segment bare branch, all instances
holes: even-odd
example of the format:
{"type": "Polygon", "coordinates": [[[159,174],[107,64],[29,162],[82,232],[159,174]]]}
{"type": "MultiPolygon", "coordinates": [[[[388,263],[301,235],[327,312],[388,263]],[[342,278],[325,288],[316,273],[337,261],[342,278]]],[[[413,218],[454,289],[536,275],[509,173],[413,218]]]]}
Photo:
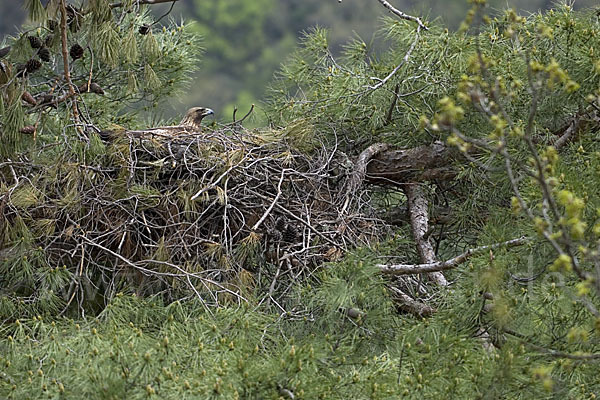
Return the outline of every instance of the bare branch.
{"type": "MultiPolygon", "coordinates": [[[[144,4],[150,5],[164,3],[172,2],[173,3],[177,2],[179,0],[138,0],[135,2],[139,5],[146,5],[144,4]]],[[[123,1],[118,3],[113,3],[109,6],[112,8],[116,8],[125,6],[124,5],[123,1]]]]}
{"type": "Polygon", "coordinates": [[[520,333],[510,329],[503,329],[508,334],[514,336],[520,339],[526,345],[531,347],[536,350],[546,354],[553,357],[559,358],[563,358],[575,360],[587,361],[600,360],[600,353],[577,353],[579,354],[568,353],[551,349],[531,343],[526,336],[520,333]]]}
{"type": "Polygon", "coordinates": [[[384,0],[376,0],[380,3],[387,9],[394,14],[400,18],[406,20],[410,21],[415,22],[418,24],[419,28],[424,30],[428,30],[428,29],[423,23],[420,18],[409,15],[397,9],[391,5],[388,1],[384,0]]]}
{"type": "MultiPolygon", "coordinates": [[[[416,244],[421,261],[428,264],[435,263],[437,259],[434,249],[427,235],[429,228],[428,201],[421,187],[417,184],[411,184],[405,186],[404,191],[408,200],[408,208],[410,216],[412,234],[416,244]]],[[[447,286],[448,282],[440,271],[429,272],[429,277],[440,286],[447,286]]]]}
{"type": "Polygon", "coordinates": [[[351,197],[362,184],[365,178],[368,164],[371,159],[376,155],[387,150],[390,145],[383,143],[377,143],[370,146],[361,153],[358,158],[352,175],[347,185],[346,196],[345,202],[341,211],[341,215],[345,212],[350,202],[351,197]]]}
{"type": "Polygon", "coordinates": [[[381,271],[382,273],[392,275],[406,275],[450,270],[461,264],[474,255],[480,254],[486,251],[502,247],[513,247],[522,245],[527,243],[528,239],[526,237],[522,237],[504,242],[498,243],[491,245],[482,246],[468,250],[464,253],[458,256],[448,260],[422,264],[396,264],[392,265],[378,264],[377,266],[381,271]]]}
{"type": "Polygon", "coordinates": [[[411,45],[401,61],[386,77],[380,80],[377,78],[371,78],[379,80],[377,84],[373,86],[369,86],[369,89],[373,90],[377,90],[382,86],[395,75],[408,60],[414,49],[418,41],[421,27],[419,26],[415,35],[415,37],[411,45]]]}
{"type": "Polygon", "coordinates": [[[418,316],[423,317],[432,315],[436,310],[432,307],[426,304],[417,301],[412,298],[401,290],[394,287],[388,288],[396,295],[399,302],[400,308],[405,311],[418,316]]]}
{"type": "MultiPolygon", "coordinates": [[[[71,80],[69,65],[68,53],[67,44],[67,17],[66,0],[61,0],[60,3],[61,19],[60,23],[61,37],[61,47],[63,60],[64,72],[64,78],[67,83],[69,91],[69,96],[73,98],[76,94],[75,88],[71,80]]],[[[75,99],[73,99],[73,118],[76,124],[80,123],[79,122],[79,113],[77,107],[77,103],[75,99]]]]}
{"type": "Polygon", "coordinates": [[[256,222],[252,228],[253,231],[256,231],[268,216],[271,212],[281,195],[282,194],[281,187],[284,178],[285,170],[285,169],[281,171],[281,177],[278,184],[277,190],[277,194],[271,204],[260,219],[260,220],[256,222]]]}

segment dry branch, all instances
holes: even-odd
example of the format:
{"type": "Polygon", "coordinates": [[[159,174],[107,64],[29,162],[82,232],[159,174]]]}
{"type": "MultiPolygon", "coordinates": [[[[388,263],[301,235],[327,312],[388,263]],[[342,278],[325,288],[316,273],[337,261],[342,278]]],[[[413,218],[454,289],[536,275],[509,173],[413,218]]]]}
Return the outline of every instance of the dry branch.
{"type": "Polygon", "coordinates": [[[363,184],[366,174],[369,162],[378,154],[387,151],[390,145],[383,143],[377,143],[370,146],[359,155],[355,163],[354,170],[348,183],[346,192],[345,201],[340,214],[344,213],[349,205],[351,199],[355,193],[363,184]]]}
{"type": "Polygon", "coordinates": [[[388,288],[395,294],[399,303],[400,308],[404,311],[414,315],[423,317],[432,315],[436,310],[432,307],[424,303],[419,302],[415,300],[409,296],[401,290],[395,287],[388,288]]]}
{"type": "Polygon", "coordinates": [[[457,153],[442,142],[437,141],[432,144],[420,146],[410,149],[400,149],[383,151],[376,154],[369,160],[365,178],[368,183],[401,185],[407,183],[413,183],[429,181],[440,181],[451,180],[456,176],[457,172],[452,165],[457,153]]]}
{"type": "Polygon", "coordinates": [[[527,243],[529,239],[522,237],[504,242],[498,243],[492,245],[482,246],[468,250],[460,255],[445,261],[438,261],[433,263],[417,264],[395,264],[391,265],[381,264],[377,265],[382,273],[390,275],[405,275],[425,273],[438,272],[449,270],[454,268],[461,264],[474,255],[480,254],[486,251],[502,247],[506,247],[508,248],[522,245],[527,243]]]}
{"type": "MultiPolygon", "coordinates": [[[[419,184],[406,184],[404,190],[408,200],[408,208],[410,217],[412,234],[416,244],[421,261],[428,264],[435,263],[437,259],[434,249],[427,234],[429,230],[428,201],[425,194],[419,184]]],[[[447,286],[448,284],[443,274],[439,271],[429,272],[429,277],[440,286],[447,286]]]]}
{"type": "Polygon", "coordinates": [[[378,1],[387,9],[395,15],[402,19],[414,22],[416,22],[420,28],[424,30],[428,30],[428,29],[423,23],[420,18],[409,15],[397,9],[391,5],[388,1],[384,0],[376,0],[378,1]]]}
{"type": "MultiPolygon", "coordinates": [[[[61,48],[63,61],[64,73],[64,78],[68,86],[69,93],[69,97],[73,97],[76,95],[75,88],[71,79],[67,45],[68,47],[67,36],[67,13],[66,0],[60,0],[60,8],[61,18],[60,22],[61,44],[61,48]]],[[[72,110],[73,114],[73,118],[76,124],[80,123],[79,122],[79,112],[77,107],[77,103],[75,99],[73,99],[72,110]]]]}
{"type": "MultiPolygon", "coordinates": [[[[174,3],[178,1],[179,0],[136,0],[135,3],[139,5],[146,5],[144,4],[151,5],[163,3],[174,3]]],[[[122,7],[126,4],[122,2],[118,2],[120,3],[114,3],[110,4],[110,8],[114,8],[122,7]]]]}

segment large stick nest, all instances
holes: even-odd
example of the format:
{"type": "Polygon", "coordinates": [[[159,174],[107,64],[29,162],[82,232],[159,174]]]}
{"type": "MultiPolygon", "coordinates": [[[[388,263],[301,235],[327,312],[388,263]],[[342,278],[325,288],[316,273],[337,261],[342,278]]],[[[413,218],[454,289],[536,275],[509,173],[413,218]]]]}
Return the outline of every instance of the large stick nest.
{"type": "Polygon", "coordinates": [[[295,283],[310,275],[324,262],[337,260],[351,247],[368,244],[387,231],[369,204],[369,192],[361,188],[356,189],[348,206],[347,180],[352,176],[353,164],[334,146],[321,145],[310,125],[300,121],[283,130],[249,131],[236,124],[194,134],[172,137],[123,135],[110,143],[103,143],[96,135],[86,144],[79,142],[58,151],[52,147],[43,151],[32,161],[24,159],[2,163],[1,176],[0,263],[3,267],[2,292],[19,300],[41,298],[49,287],[47,270],[63,266],[64,275],[59,286],[62,310],[94,301],[103,304],[117,292],[126,289],[145,295],[160,293],[169,301],[190,296],[200,297],[207,305],[230,300],[239,301],[252,294],[280,301],[295,283]],[[14,270],[25,256],[33,277],[15,275],[14,270]]]}

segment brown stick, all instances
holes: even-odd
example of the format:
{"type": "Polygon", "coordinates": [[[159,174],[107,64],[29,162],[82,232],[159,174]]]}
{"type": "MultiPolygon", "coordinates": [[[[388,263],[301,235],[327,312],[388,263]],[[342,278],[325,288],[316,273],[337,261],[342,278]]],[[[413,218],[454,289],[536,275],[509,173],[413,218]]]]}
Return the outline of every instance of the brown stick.
{"type": "Polygon", "coordinates": [[[384,126],[386,126],[390,124],[392,120],[393,112],[397,102],[399,90],[400,87],[399,84],[396,84],[393,92],[393,96],[392,101],[385,120],[384,126]]]}
{"type": "Polygon", "coordinates": [[[349,205],[351,197],[362,184],[365,179],[368,164],[373,157],[378,154],[386,151],[389,147],[389,145],[384,143],[377,143],[370,146],[362,152],[357,159],[356,164],[349,181],[346,192],[345,201],[340,214],[343,214],[349,205]]]}
{"type": "MultiPolygon", "coordinates": [[[[67,82],[70,97],[74,97],[76,93],[74,86],[72,82],[70,74],[69,65],[67,43],[67,19],[66,0],[60,0],[61,20],[61,43],[63,60],[64,72],[65,81],[67,82]]],[[[80,123],[79,122],[79,116],[76,99],[73,99],[73,117],[76,124],[80,123]]]]}
{"type": "Polygon", "coordinates": [[[412,298],[399,289],[395,287],[388,288],[397,296],[400,304],[400,308],[407,312],[411,313],[411,314],[423,317],[432,315],[436,310],[430,306],[426,304],[417,301],[412,298]]]}

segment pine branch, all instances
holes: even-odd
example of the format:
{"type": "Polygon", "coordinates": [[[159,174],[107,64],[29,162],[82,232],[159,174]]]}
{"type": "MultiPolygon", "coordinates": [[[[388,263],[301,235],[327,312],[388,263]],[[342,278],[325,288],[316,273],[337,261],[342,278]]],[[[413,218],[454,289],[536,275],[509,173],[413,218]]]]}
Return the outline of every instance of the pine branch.
{"type": "Polygon", "coordinates": [[[536,350],[556,358],[564,358],[574,360],[587,361],[596,360],[600,360],[600,353],[581,353],[577,354],[564,352],[540,346],[530,342],[526,336],[516,331],[509,329],[504,329],[504,332],[512,336],[519,338],[526,345],[531,347],[536,350]]]}
{"type": "Polygon", "coordinates": [[[395,75],[408,60],[416,46],[417,42],[418,42],[421,26],[420,24],[416,31],[415,37],[411,45],[401,61],[387,76],[382,79],[376,78],[371,78],[379,81],[375,86],[369,86],[369,90],[377,90],[382,86],[395,75]]]}
{"type": "Polygon", "coordinates": [[[369,161],[376,155],[389,149],[389,145],[384,143],[375,143],[370,146],[361,153],[358,158],[353,172],[348,183],[346,193],[346,199],[344,204],[340,213],[343,214],[346,210],[350,202],[352,196],[361,185],[365,179],[369,161]]]}
{"type": "Polygon", "coordinates": [[[432,315],[436,310],[432,307],[424,303],[415,300],[401,290],[395,287],[388,288],[396,295],[400,306],[403,310],[417,316],[423,317],[432,315]]]}

